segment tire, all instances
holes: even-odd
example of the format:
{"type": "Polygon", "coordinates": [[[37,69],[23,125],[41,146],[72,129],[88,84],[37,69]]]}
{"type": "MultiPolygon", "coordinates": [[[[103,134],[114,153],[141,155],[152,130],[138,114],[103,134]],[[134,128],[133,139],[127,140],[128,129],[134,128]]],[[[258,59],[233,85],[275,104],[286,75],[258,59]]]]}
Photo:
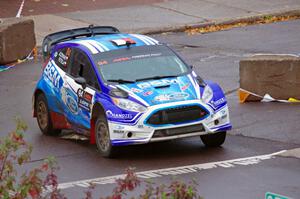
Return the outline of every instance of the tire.
{"type": "Polygon", "coordinates": [[[202,141],[206,147],[216,147],[220,146],[225,142],[226,136],[226,131],[222,132],[218,132],[213,134],[201,135],[200,137],[202,141]]]}
{"type": "Polygon", "coordinates": [[[96,144],[99,151],[102,156],[106,158],[113,158],[115,155],[115,147],[112,146],[110,138],[110,134],[107,122],[107,120],[103,116],[97,118],[95,124],[95,130],[96,144]]]}
{"type": "Polygon", "coordinates": [[[61,130],[62,129],[54,129],[53,126],[51,119],[49,110],[46,98],[44,95],[45,94],[39,94],[36,99],[35,108],[36,116],[38,125],[40,129],[43,134],[48,135],[55,136],[60,134],[61,130]]]}

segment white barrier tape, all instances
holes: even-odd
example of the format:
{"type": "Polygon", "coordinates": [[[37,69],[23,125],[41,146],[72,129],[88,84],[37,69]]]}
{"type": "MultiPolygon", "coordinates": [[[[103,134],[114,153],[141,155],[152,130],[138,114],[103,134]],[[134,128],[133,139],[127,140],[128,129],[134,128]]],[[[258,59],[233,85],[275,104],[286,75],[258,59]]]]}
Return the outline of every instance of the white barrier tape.
{"type": "Polygon", "coordinates": [[[281,102],[286,103],[295,102],[299,102],[299,100],[298,99],[290,98],[288,100],[276,99],[274,98],[269,94],[268,93],[263,96],[259,95],[247,90],[240,88],[241,91],[248,93],[251,95],[261,98],[261,102],[281,102]]]}
{"type": "Polygon", "coordinates": [[[16,15],[16,18],[20,18],[22,12],[25,2],[25,0],[22,0],[21,4],[20,5],[19,9],[16,15]]]}

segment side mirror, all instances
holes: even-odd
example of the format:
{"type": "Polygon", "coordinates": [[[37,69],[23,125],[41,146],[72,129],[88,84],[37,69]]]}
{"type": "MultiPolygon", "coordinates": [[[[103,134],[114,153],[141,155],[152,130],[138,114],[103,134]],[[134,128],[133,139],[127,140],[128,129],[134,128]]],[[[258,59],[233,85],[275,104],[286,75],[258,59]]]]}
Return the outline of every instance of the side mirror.
{"type": "Polygon", "coordinates": [[[81,77],[78,77],[74,79],[76,83],[81,85],[84,90],[86,87],[86,82],[85,78],[81,77]]]}
{"type": "Polygon", "coordinates": [[[206,84],[203,79],[199,76],[196,77],[198,83],[200,87],[205,87],[206,85],[206,84]]]}

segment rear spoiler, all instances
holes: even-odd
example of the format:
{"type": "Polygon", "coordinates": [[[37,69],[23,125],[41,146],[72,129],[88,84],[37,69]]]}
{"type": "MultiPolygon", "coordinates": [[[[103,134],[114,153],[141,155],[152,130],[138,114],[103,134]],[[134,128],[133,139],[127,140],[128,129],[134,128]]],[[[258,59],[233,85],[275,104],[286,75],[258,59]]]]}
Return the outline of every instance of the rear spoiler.
{"type": "Polygon", "coordinates": [[[43,57],[45,61],[49,56],[54,45],[61,42],[70,40],[82,37],[89,37],[97,35],[114,34],[120,33],[120,32],[117,28],[110,26],[95,26],[91,25],[88,27],[80,28],[67,30],[53,33],[46,36],[43,41],[42,46],[43,57]]]}

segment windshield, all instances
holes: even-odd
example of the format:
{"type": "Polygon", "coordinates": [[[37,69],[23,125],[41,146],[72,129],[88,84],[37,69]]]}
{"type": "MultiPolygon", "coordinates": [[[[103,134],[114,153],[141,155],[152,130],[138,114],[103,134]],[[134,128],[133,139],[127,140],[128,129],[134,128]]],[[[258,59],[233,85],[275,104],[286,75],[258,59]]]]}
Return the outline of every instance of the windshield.
{"type": "Polygon", "coordinates": [[[173,53],[170,49],[165,46],[144,46],[142,47],[137,47],[112,51],[108,54],[100,54],[96,55],[96,59],[97,67],[103,79],[106,81],[121,83],[128,83],[137,81],[141,81],[149,79],[158,79],[168,77],[174,77],[182,75],[188,72],[188,68],[185,63],[183,63],[177,55],[173,53]]]}

